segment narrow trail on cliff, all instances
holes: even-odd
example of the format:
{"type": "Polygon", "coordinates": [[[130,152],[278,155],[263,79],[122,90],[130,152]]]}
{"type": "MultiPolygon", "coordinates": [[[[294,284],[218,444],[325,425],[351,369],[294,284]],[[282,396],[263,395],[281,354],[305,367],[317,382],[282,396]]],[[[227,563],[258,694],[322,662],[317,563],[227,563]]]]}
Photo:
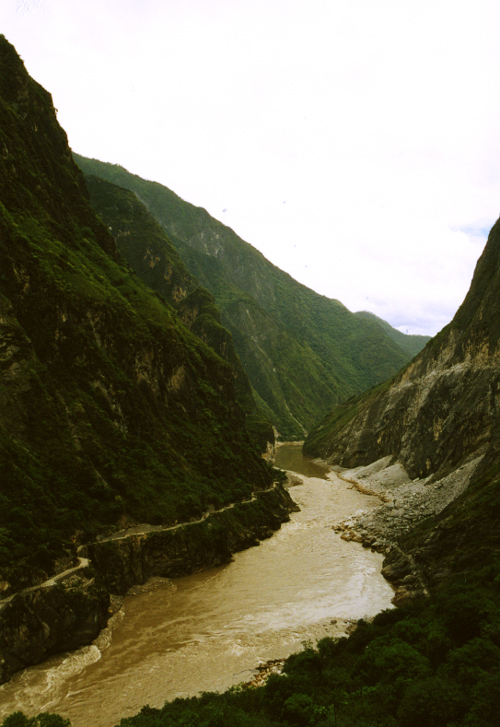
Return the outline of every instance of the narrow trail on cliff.
{"type": "Polygon", "coordinates": [[[90,562],[88,558],[78,557],[78,564],[57,574],[56,574],[42,583],[32,587],[27,588],[15,593],[8,597],[0,601],[0,610],[14,599],[17,595],[31,593],[43,588],[47,588],[53,586],[69,577],[74,575],[80,570],[89,566],[90,562]]]}
{"type": "MultiPolygon", "coordinates": [[[[154,532],[159,532],[174,531],[186,527],[195,525],[204,522],[212,515],[232,509],[238,504],[243,504],[254,502],[257,498],[255,492],[250,499],[241,501],[241,503],[232,503],[217,510],[209,510],[198,520],[192,519],[182,523],[178,523],[171,526],[153,525],[145,523],[134,526],[105,537],[98,537],[96,542],[103,543],[116,540],[120,540],[139,535],[154,532]]],[[[93,543],[90,543],[79,546],[77,550],[77,554],[78,564],[52,576],[43,582],[35,586],[29,587],[0,600],[0,611],[18,595],[31,593],[43,588],[48,588],[64,581],[65,579],[76,575],[78,571],[89,567],[90,563],[90,559],[78,555],[78,553],[93,543]]],[[[276,486],[274,482],[271,487],[258,492],[267,492],[272,491],[276,486]]]]}
{"type": "MultiPolygon", "coordinates": [[[[107,537],[98,538],[97,542],[101,543],[116,540],[124,539],[128,537],[155,532],[159,532],[174,531],[181,528],[201,523],[212,515],[232,509],[234,509],[235,505],[255,502],[257,498],[254,492],[251,498],[237,503],[232,503],[216,510],[207,510],[203,516],[197,520],[193,519],[185,522],[176,524],[169,526],[142,524],[119,531],[107,537]]],[[[259,490],[258,493],[270,492],[277,486],[274,482],[271,487],[264,490],[259,490]]]]}
{"type": "Polygon", "coordinates": [[[112,727],[122,718],[137,713],[143,705],[160,706],[165,700],[211,690],[222,690],[255,676],[259,664],[284,657],[300,649],[304,641],[343,635],[354,621],[389,607],[394,592],[381,574],[382,556],[353,542],[345,543],[331,527],[349,514],[377,506],[379,500],[352,490],[332,472],[325,478],[324,472],[315,476],[300,476],[304,483],[292,488],[293,498],[301,508],[275,534],[255,547],[236,553],[233,562],[174,580],[149,592],[125,596],[123,610],[117,613],[113,633],[78,651],[56,657],[13,676],[10,682],[0,687],[0,717],[21,708],[29,715],[52,710],[70,718],[73,727],[87,727],[89,714],[95,715],[94,727],[112,727]]]}

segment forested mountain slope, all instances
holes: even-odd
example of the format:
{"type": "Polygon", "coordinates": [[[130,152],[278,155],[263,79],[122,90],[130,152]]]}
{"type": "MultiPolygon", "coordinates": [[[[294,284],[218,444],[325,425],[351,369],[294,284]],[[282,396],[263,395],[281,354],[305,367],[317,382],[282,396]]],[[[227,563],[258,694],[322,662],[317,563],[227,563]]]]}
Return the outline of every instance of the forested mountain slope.
{"type": "MultiPolygon", "coordinates": [[[[83,175],[73,160],[66,137],[57,122],[50,95],[29,77],[15,50],[2,36],[0,42],[0,381],[0,579],[3,593],[46,577],[74,555],[76,546],[109,526],[125,521],[172,522],[200,515],[209,504],[218,505],[246,497],[253,489],[268,488],[272,476],[247,436],[245,414],[236,398],[234,369],[182,323],[174,309],[134,274],[117,251],[114,239],[92,209],[83,175]]],[[[175,285],[182,287],[183,269],[179,263],[175,285]]]]}
{"type": "Polygon", "coordinates": [[[388,323],[382,319],[367,311],[361,311],[354,314],[359,317],[375,322],[386,331],[389,336],[405,351],[412,357],[417,355],[431,338],[431,336],[405,334],[394,328],[388,323]]]}
{"type": "Polygon", "coordinates": [[[75,155],[76,160],[86,174],[92,174],[134,191],[165,230],[190,271],[213,294],[221,315],[222,324],[231,331],[236,349],[247,373],[262,411],[272,420],[284,438],[302,438],[315,421],[337,403],[391,376],[409,360],[410,356],[377,322],[354,315],[338,301],[321,296],[295,281],[264,258],[262,254],[202,209],[185,202],[164,186],[144,180],[120,167],[75,155]]]}
{"type": "Polygon", "coordinates": [[[229,363],[233,371],[237,398],[246,416],[246,426],[263,453],[269,443],[274,443],[274,433],[271,421],[259,413],[253,397],[250,383],[236,352],[230,332],[221,325],[221,317],[211,293],[190,273],[164,230],[134,193],[95,176],[87,175],[86,180],[92,206],[115,239],[119,253],[124,257],[138,276],[171,304],[184,324],[229,363]]]}

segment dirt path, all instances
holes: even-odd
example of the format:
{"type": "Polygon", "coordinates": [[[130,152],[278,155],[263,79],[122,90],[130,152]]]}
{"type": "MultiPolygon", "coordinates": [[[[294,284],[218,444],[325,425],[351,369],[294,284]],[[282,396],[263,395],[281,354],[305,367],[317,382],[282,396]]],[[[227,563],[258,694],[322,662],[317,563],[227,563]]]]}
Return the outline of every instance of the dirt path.
{"type": "MultiPolygon", "coordinates": [[[[211,511],[209,509],[199,520],[192,520],[170,526],[164,526],[160,525],[156,526],[145,523],[125,529],[107,537],[98,537],[96,541],[100,543],[124,539],[132,536],[154,532],[174,531],[184,527],[201,523],[207,519],[212,515],[234,508],[234,504],[243,504],[252,502],[258,499],[254,493],[251,498],[240,503],[232,503],[220,509],[211,511]]],[[[29,593],[43,588],[47,588],[53,586],[89,566],[91,560],[78,555],[89,543],[79,547],[77,551],[79,564],[51,577],[42,583],[19,591],[0,601],[0,611],[15,598],[16,595],[29,593]]],[[[258,492],[270,491],[275,488],[275,483],[270,488],[258,492]]]]}
{"type": "Polygon", "coordinates": [[[6,605],[12,601],[17,594],[26,594],[43,588],[47,588],[57,584],[59,582],[74,574],[83,568],[87,567],[90,562],[88,558],[78,557],[79,564],[72,567],[51,577],[39,585],[27,588],[15,593],[8,597],[0,601],[0,610],[6,605]]]}

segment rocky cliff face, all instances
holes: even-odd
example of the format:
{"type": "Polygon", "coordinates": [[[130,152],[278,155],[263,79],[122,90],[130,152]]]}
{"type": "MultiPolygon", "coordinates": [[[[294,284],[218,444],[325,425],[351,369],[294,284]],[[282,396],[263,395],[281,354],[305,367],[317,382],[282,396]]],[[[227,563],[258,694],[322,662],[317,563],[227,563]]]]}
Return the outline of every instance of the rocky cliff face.
{"type": "Polygon", "coordinates": [[[373,521],[362,526],[399,545],[388,556],[386,573],[403,579],[411,569],[408,558],[421,569],[424,582],[433,587],[458,569],[471,568],[479,543],[484,556],[498,545],[498,529],[494,504],[498,499],[500,400],[500,312],[499,308],[500,276],[500,221],[491,230],[486,247],[477,264],[470,290],[452,322],[436,336],[410,364],[391,381],[335,409],[312,431],[304,446],[305,452],[352,470],[347,475],[357,481],[373,482],[375,461],[384,463],[384,468],[399,466],[404,473],[404,489],[399,491],[389,475],[385,478],[385,496],[389,499],[373,521]]]}
{"type": "MultiPolygon", "coordinates": [[[[65,133],[58,125],[50,95],[30,78],[12,46],[0,36],[0,468],[0,587],[3,594],[41,582],[57,570],[61,558],[73,555],[78,545],[124,521],[173,522],[200,516],[204,511],[248,498],[253,491],[268,488],[273,476],[250,440],[245,425],[245,415],[237,396],[234,368],[181,322],[177,310],[136,276],[117,251],[115,240],[91,208],[83,175],[73,161],[65,133]]],[[[172,273],[172,295],[183,288],[182,269],[172,273]]]]}
{"type": "Polygon", "coordinates": [[[10,601],[3,605],[0,601],[0,684],[5,682],[16,672],[30,665],[38,663],[56,653],[75,649],[92,642],[106,625],[108,619],[109,593],[102,583],[98,583],[87,568],[78,572],[78,576],[67,582],[18,594],[10,601]]]}
{"type": "Polygon", "coordinates": [[[478,263],[470,291],[454,319],[390,384],[383,387],[383,391],[374,390],[332,412],[312,433],[304,449],[333,459],[345,467],[364,465],[392,454],[403,464],[412,478],[434,474],[455,466],[469,456],[483,451],[491,441],[492,428],[498,417],[500,379],[496,292],[500,285],[495,272],[500,258],[500,227],[498,222],[492,229],[484,252],[478,263]]]}
{"type": "Polygon", "coordinates": [[[92,206],[113,236],[116,241],[118,251],[127,261],[136,274],[152,289],[156,291],[174,307],[183,323],[230,364],[234,375],[236,392],[240,403],[249,415],[256,411],[252,396],[250,384],[234,348],[231,333],[221,325],[221,318],[213,297],[188,270],[163,229],[135,194],[125,189],[92,175],[86,175],[86,182],[92,206]]]}

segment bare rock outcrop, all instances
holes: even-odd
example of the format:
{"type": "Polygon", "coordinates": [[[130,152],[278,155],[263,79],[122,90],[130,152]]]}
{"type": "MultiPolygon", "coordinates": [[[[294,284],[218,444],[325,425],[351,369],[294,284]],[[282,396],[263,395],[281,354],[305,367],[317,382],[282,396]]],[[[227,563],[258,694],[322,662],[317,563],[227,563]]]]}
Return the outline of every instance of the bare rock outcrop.
{"type": "Polygon", "coordinates": [[[404,539],[418,524],[438,515],[466,491],[472,476],[482,460],[482,456],[472,459],[438,481],[431,477],[412,481],[400,463],[392,463],[392,458],[384,458],[367,466],[339,472],[339,476],[363,492],[378,496],[381,502],[376,509],[351,516],[334,527],[344,540],[354,540],[385,555],[382,574],[397,589],[393,603],[400,605],[414,598],[428,593],[431,580],[433,586],[448,573],[431,573],[420,565],[418,553],[406,552],[401,544],[404,539]]]}
{"type": "Polygon", "coordinates": [[[48,587],[31,589],[17,594],[7,603],[0,608],[0,683],[7,681],[15,672],[30,665],[38,663],[56,653],[75,649],[92,641],[106,625],[108,619],[109,593],[102,583],[97,582],[88,569],[82,569],[77,576],[62,583],[58,583],[48,587]]]}

